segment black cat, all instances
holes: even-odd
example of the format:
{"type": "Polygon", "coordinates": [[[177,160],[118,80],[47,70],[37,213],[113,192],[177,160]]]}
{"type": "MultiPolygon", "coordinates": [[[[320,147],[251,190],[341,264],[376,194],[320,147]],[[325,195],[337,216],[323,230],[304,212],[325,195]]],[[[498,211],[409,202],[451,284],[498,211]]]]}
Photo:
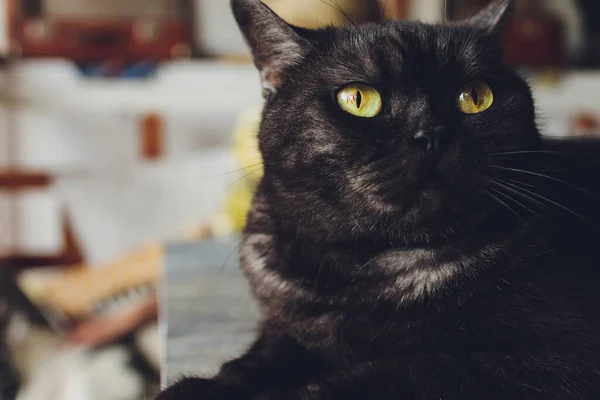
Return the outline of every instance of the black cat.
{"type": "Polygon", "coordinates": [[[264,319],[259,337],[245,355],[224,365],[213,379],[185,379],[163,393],[159,399],[338,400],[411,399],[600,399],[600,263],[597,258],[600,233],[597,226],[600,146],[596,141],[561,142],[541,138],[536,127],[534,104],[527,83],[503,62],[499,40],[513,2],[497,1],[471,19],[442,26],[413,22],[392,22],[312,31],[289,26],[258,0],[232,0],[234,13],[248,42],[263,79],[266,102],[259,143],[264,159],[264,176],[250,213],[240,256],[264,319]]]}

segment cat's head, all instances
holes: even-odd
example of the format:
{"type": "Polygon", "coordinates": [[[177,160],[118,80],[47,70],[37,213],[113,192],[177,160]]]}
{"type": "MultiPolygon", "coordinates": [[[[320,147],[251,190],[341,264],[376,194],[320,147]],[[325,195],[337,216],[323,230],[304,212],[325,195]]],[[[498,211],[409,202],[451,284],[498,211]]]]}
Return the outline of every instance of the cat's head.
{"type": "Polygon", "coordinates": [[[280,214],[300,224],[310,225],[330,236],[347,237],[367,236],[425,238],[447,233],[476,216],[476,206],[486,199],[482,187],[494,172],[493,154],[538,146],[539,138],[535,124],[533,100],[527,85],[511,68],[504,64],[499,42],[512,4],[510,0],[497,1],[469,20],[440,25],[400,21],[315,30],[300,29],[287,24],[259,0],[232,0],[234,14],[252,51],[255,63],[261,74],[266,101],[259,139],[265,165],[265,186],[276,202],[280,214]]]}

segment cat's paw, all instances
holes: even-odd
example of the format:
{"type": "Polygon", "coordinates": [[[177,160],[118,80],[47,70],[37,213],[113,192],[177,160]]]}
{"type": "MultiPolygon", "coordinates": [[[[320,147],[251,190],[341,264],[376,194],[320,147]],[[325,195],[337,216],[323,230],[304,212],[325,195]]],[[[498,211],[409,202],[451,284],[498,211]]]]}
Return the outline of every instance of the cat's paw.
{"type": "Polygon", "coordinates": [[[232,391],[220,384],[217,380],[197,378],[187,378],[178,382],[161,393],[155,400],[242,400],[238,397],[233,395],[232,391]]]}

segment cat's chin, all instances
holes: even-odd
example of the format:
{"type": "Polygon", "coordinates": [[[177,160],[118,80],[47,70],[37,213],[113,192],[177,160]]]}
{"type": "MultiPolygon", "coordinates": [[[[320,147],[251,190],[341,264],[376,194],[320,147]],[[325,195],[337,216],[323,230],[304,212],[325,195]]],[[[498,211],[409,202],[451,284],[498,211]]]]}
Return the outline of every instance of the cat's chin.
{"type": "Polygon", "coordinates": [[[374,207],[385,213],[392,214],[402,214],[405,219],[413,219],[426,220],[443,218],[452,215],[460,214],[469,210],[471,206],[472,199],[467,190],[452,187],[447,183],[440,180],[431,180],[425,183],[422,183],[408,191],[403,191],[380,196],[374,195],[369,196],[372,202],[374,207]]]}
{"type": "Polygon", "coordinates": [[[447,237],[455,232],[461,231],[481,220],[485,214],[483,209],[479,214],[480,209],[472,196],[458,190],[449,188],[444,185],[433,184],[422,188],[418,193],[414,194],[408,198],[400,194],[395,198],[381,199],[371,205],[371,209],[382,217],[374,219],[381,221],[392,221],[389,231],[396,231],[398,237],[411,237],[413,241],[419,241],[425,237],[447,237]]]}

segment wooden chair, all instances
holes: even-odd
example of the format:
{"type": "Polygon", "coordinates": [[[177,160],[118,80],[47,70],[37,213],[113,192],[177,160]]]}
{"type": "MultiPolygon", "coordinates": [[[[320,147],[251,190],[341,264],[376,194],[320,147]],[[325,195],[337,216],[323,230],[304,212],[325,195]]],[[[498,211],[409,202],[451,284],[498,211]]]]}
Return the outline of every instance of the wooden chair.
{"type": "MultiPolygon", "coordinates": [[[[63,229],[64,245],[62,251],[57,254],[31,254],[13,253],[6,256],[0,257],[0,263],[3,267],[12,269],[17,272],[28,268],[32,268],[58,266],[73,266],[81,264],[84,258],[74,230],[66,211],[64,211],[62,219],[63,221],[63,229]]],[[[43,173],[18,171],[16,170],[0,170],[0,192],[6,192],[10,195],[24,190],[37,189],[43,190],[49,188],[53,183],[54,179],[50,175],[43,173]]]]}

